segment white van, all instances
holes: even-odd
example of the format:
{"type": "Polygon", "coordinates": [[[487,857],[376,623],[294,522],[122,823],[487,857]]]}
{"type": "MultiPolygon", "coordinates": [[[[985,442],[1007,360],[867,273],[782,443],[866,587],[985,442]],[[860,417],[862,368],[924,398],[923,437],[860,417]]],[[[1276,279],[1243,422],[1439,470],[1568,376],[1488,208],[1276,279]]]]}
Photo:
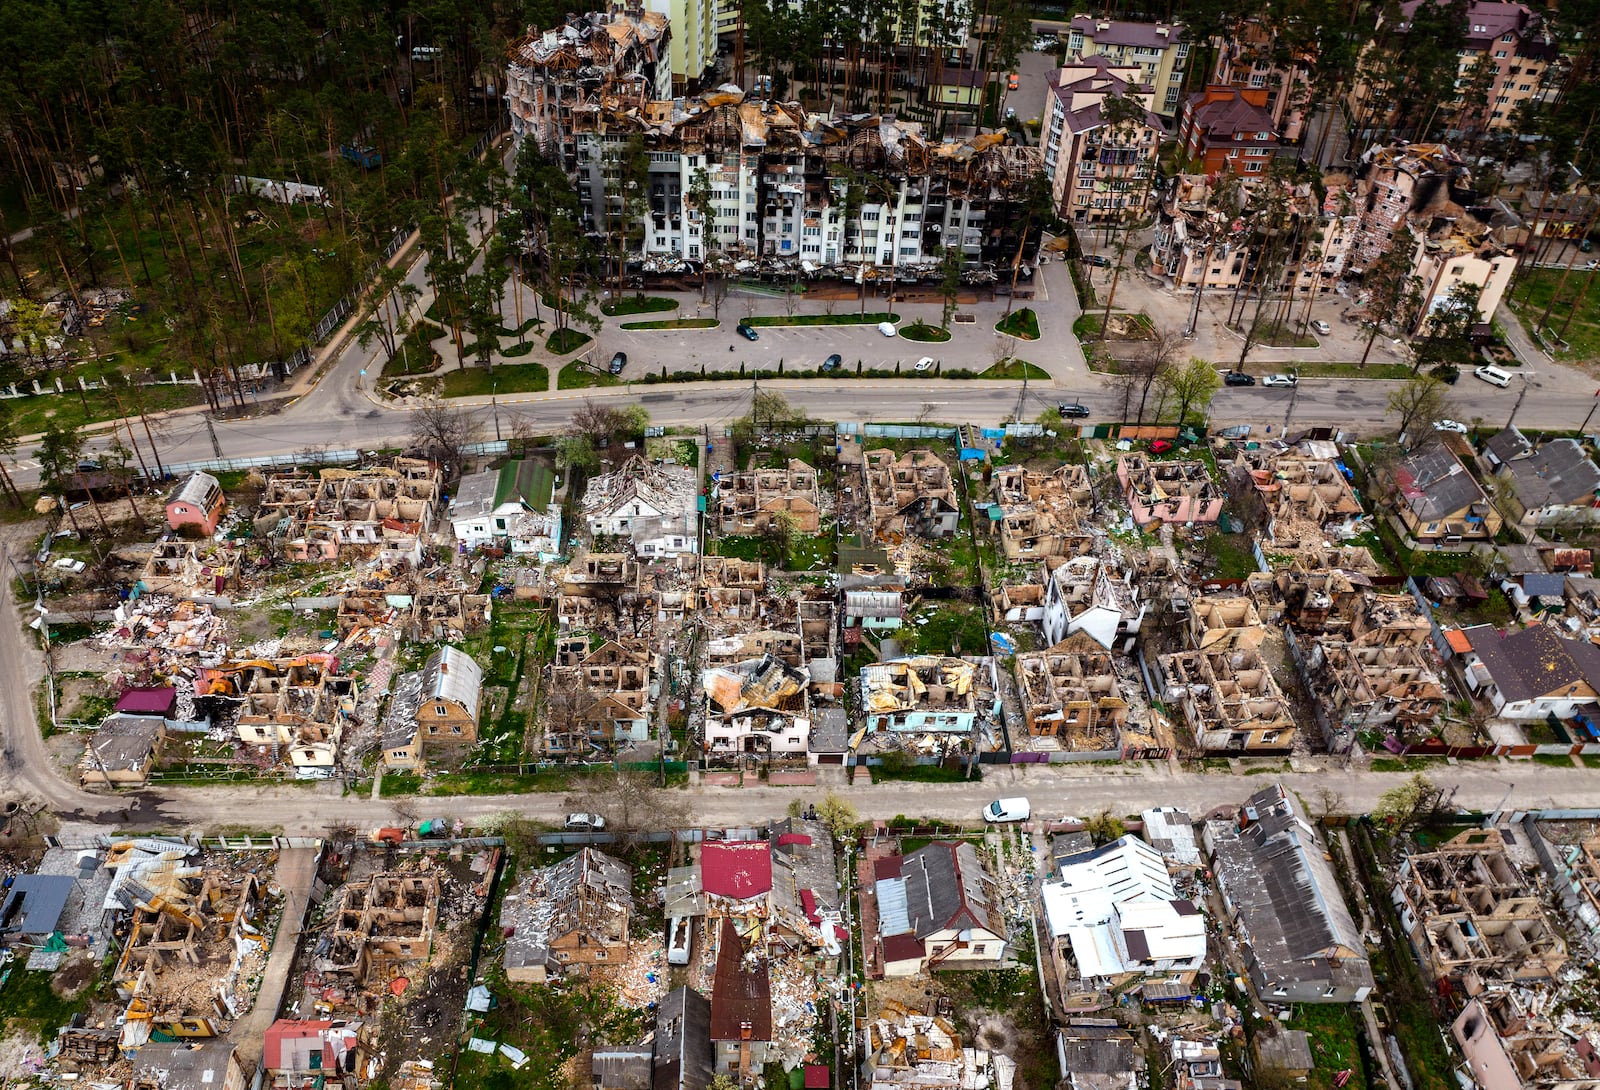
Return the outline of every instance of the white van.
{"type": "Polygon", "coordinates": [[[1508,372],[1490,365],[1484,365],[1475,369],[1474,374],[1482,380],[1498,387],[1504,388],[1508,386],[1512,375],[1508,372]]]}
{"type": "Polygon", "coordinates": [[[984,809],[983,814],[985,822],[1018,822],[1028,820],[1031,812],[1029,800],[1024,797],[998,799],[984,809]]]}
{"type": "Polygon", "coordinates": [[[692,944],[693,917],[689,916],[671,917],[667,922],[667,963],[673,966],[685,966],[689,964],[692,944]]]}

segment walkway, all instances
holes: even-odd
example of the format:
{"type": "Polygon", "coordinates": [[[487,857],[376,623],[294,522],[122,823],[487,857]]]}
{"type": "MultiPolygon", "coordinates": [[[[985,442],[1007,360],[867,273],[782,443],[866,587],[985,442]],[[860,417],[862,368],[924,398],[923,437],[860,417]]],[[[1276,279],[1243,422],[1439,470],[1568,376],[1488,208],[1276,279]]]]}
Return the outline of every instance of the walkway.
{"type": "Polygon", "coordinates": [[[281,849],[273,880],[286,899],[267,965],[256,1000],[250,1011],[235,1021],[229,1035],[239,1052],[240,1061],[247,1072],[253,1071],[261,1059],[265,1032],[277,1018],[297,949],[300,943],[317,867],[318,851],[312,848],[288,848],[281,849]]]}

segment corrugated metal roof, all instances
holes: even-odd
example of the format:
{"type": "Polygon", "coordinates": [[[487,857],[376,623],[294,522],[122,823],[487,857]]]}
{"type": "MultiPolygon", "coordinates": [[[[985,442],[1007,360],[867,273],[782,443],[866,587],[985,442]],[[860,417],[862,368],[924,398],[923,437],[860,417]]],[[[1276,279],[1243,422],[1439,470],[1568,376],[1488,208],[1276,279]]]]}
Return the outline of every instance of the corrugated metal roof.
{"type": "Polygon", "coordinates": [[[452,646],[443,646],[431,656],[424,667],[423,691],[428,699],[441,699],[457,702],[476,716],[480,705],[482,672],[477,663],[466,653],[452,646]]]}
{"type": "Polygon", "coordinates": [[[907,905],[905,880],[899,877],[891,878],[881,878],[876,882],[875,889],[878,903],[879,933],[884,936],[906,933],[912,931],[907,905]]]}

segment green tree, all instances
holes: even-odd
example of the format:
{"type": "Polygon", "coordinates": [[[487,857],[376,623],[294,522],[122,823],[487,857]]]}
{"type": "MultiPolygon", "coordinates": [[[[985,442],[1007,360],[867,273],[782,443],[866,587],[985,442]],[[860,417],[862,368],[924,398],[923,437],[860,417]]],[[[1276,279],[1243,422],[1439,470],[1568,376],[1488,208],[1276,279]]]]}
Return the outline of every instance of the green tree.
{"type": "Polygon", "coordinates": [[[1454,286],[1446,299],[1429,313],[1424,321],[1421,337],[1413,341],[1413,374],[1425,367],[1470,367],[1477,355],[1471,340],[1471,329],[1478,320],[1477,304],[1481,289],[1477,286],[1462,282],[1454,286]]]}
{"type": "Polygon", "coordinates": [[[1408,436],[1414,424],[1421,424],[1449,415],[1448,387],[1438,376],[1422,374],[1413,377],[1390,393],[1387,400],[1387,408],[1398,420],[1397,433],[1408,436]]]}
{"type": "Polygon", "coordinates": [[[1386,832],[1392,838],[1397,850],[1404,836],[1430,821],[1441,808],[1444,794],[1424,773],[1414,774],[1403,783],[1383,793],[1371,812],[1370,817],[1374,825],[1386,832]]]}
{"type": "Polygon", "coordinates": [[[14,415],[8,402],[0,402],[0,491],[4,492],[10,505],[14,508],[19,508],[23,505],[21,496],[5,465],[5,459],[14,456],[19,446],[19,439],[14,415]]]}
{"type": "Polygon", "coordinates": [[[1360,363],[1363,367],[1368,360],[1373,345],[1386,321],[1398,330],[1408,328],[1415,309],[1419,284],[1411,273],[1411,237],[1409,231],[1402,228],[1391,239],[1385,250],[1366,272],[1361,283],[1369,296],[1362,322],[1368,333],[1360,363]]]}
{"type": "Polygon", "coordinates": [[[1213,396],[1221,388],[1222,380],[1214,364],[1198,357],[1192,357],[1182,366],[1168,368],[1164,373],[1165,394],[1177,401],[1178,409],[1177,423],[1181,426],[1185,423],[1191,410],[1195,411],[1199,417],[1203,418],[1213,396]]]}
{"type": "Polygon", "coordinates": [[[957,308],[963,259],[960,251],[956,246],[947,244],[942,248],[940,264],[942,306],[941,328],[948,331],[957,308]]]}
{"type": "Polygon", "coordinates": [[[1104,809],[1085,822],[1085,829],[1097,844],[1104,844],[1118,839],[1125,834],[1125,826],[1122,820],[1114,815],[1109,809],[1104,809]]]}
{"type": "Polygon", "coordinates": [[[701,166],[692,172],[683,200],[685,206],[700,225],[701,247],[699,258],[701,265],[701,280],[702,302],[707,300],[707,272],[715,236],[716,207],[709,172],[701,166]]]}

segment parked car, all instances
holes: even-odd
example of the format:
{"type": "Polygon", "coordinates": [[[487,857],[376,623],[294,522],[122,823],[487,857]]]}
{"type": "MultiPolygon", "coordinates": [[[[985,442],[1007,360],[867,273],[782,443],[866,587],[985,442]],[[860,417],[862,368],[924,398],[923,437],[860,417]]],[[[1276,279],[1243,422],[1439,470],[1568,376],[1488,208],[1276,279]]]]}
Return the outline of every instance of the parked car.
{"type": "Polygon", "coordinates": [[[1503,388],[1508,386],[1512,377],[1510,373],[1499,368],[1489,365],[1479,366],[1474,371],[1475,376],[1492,385],[1503,388]]]}
{"type": "Polygon", "coordinates": [[[627,357],[625,353],[619,351],[615,353],[610,362],[609,370],[612,375],[616,375],[621,373],[627,364],[627,357]]]}
{"type": "Polygon", "coordinates": [[[588,813],[571,813],[566,815],[564,825],[565,831],[584,831],[595,832],[604,830],[606,826],[605,819],[600,815],[588,813]]]}
{"type": "Polygon", "coordinates": [[[923,357],[914,364],[914,371],[919,372],[924,372],[929,370],[934,366],[934,361],[932,357],[923,357]]]}
{"type": "Polygon", "coordinates": [[[1434,422],[1433,426],[1435,430],[1466,434],[1469,428],[1463,423],[1449,419],[1442,419],[1434,422]]]}
{"type": "Polygon", "coordinates": [[[836,353],[831,355],[825,360],[821,366],[822,372],[830,372],[839,369],[842,364],[842,359],[841,355],[836,353]]]}
{"type": "Polygon", "coordinates": [[[1331,333],[1331,327],[1326,321],[1318,319],[1310,323],[1312,329],[1317,333],[1321,335],[1327,335],[1331,333]]]}
{"type": "Polygon", "coordinates": [[[1262,377],[1261,385],[1268,387],[1292,387],[1297,385],[1297,375],[1283,373],[1275,373],[1262,377]]]}
{"type": "Polygon", "coordinates": [[[1256,385],[1256,379],[1247,373],[1231,370],[1224,373],[1224,381],[1227,386],[1252,386],[1256,385]]]}
{"type": "Polygon", "coordinates": [[[890,322],[886,321],[878,324],[877,329],[882,336],[889,337],[894,337],[898,334],[895,325],[890,322]]]}
{"type": "Polygon", "coordinates": [[[1082,260],[1085,265],[1100,267],[1108,267],[1112,264],[1109,259],[1102,255],[1091,254],[1083,256],[1082,260]]]}
{"type": "Polygon", "coordinates": [[[1019,73],[1010,73],[1008,77],[1008,91],[1017,91],[1019,88],[1019,73]]]}
{"type": "Polygon", "coordinates": [[[736,332],[748,340],[753,341],[757,341],[759,336],[755,328],[744,322],[739,322],[736,327],[736,332]]]}
{"type": "Polygon", "coordinates": [[[375,842],[391,845],[399,845],[407,839],[407,830],[399,827],[381,827],[372,831],[370,839],[375,842]]]}
{"type": "Polygon", "coordinates": [[[986,822],[1016,822],[1029,820],[1031,810],[1029,801],[1026,797],[999,798],[984,808],[983,815],[986,822]]]}
{"type": "Polygon", "coordinates": [[[693,916],[678,916],[667,920],[667,964],[674,966],[685,966],[689,964],[692,946],[693,916]]]}
{"type": "Polygon", "coordinates": [[[445,837],[449,835],[449,823],[444,819],[437,818],[423,821],[418,825],[418,834],[420,838],[428,839],[445,837]]]}
{"type": "Polygon", "coordinates": [[[80,574],[86,570],[86,565],[84,561],[68,557],[62,557],[55,560],[53,564],[55,568],[76,574],[80,574]]]}
{"type": "Polygon", "coordinates": [[[1164,439],[1156,439],[1150,442],[1149,447],[1150,452],[1156,454],[1163,454],[1173,450],[1173,444],[1170,440],[1164,439]]]}
{"type": "Polygon", "coordinates": [[[1087,418],[1090,414],[1090,410],[1080,403],[1062,403],[1058,405],[1058,413],[1064,418],[1087,418]]]}

